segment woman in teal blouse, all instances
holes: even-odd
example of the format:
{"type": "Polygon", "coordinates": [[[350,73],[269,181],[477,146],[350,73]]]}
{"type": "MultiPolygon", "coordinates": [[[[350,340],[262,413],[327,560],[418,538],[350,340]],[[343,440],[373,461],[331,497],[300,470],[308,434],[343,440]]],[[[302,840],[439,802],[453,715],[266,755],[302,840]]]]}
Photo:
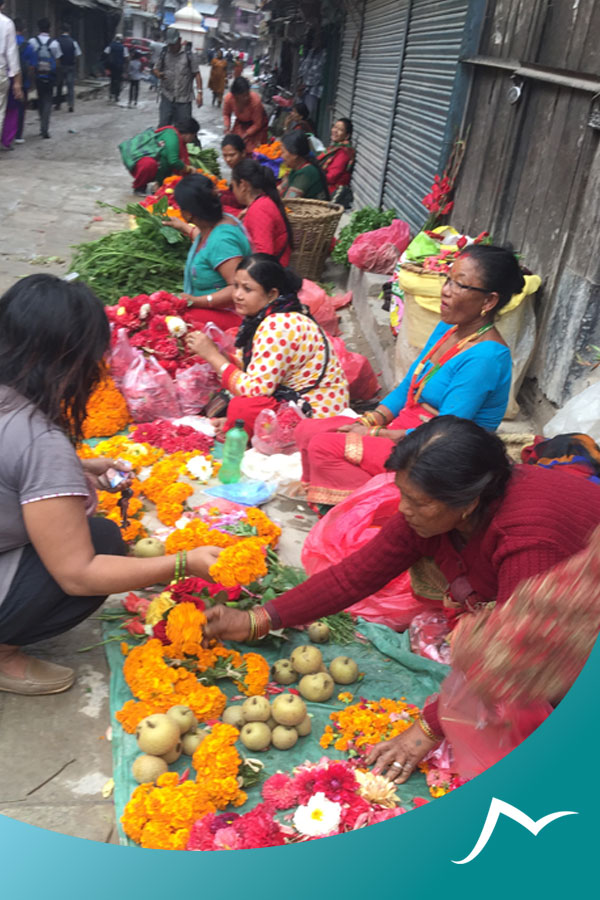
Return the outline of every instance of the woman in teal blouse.
{"type": "Polygon", "coordinates": [[[233,309],[234,278],[239,261],[251,252],[250,242],[241,223],[232,216],[223,213],[221,201],[214,191],[211,181],[198,173],[184,178],[177,184],[174,196],[186,223],[173,219],[169,223],[189,236],[193,243],[188,256],[184,272],[183,297],[187,299],[191,308],[189,315],[197,325],[212,321],[224,330],[241,324],[241,318],[233,309]]]}

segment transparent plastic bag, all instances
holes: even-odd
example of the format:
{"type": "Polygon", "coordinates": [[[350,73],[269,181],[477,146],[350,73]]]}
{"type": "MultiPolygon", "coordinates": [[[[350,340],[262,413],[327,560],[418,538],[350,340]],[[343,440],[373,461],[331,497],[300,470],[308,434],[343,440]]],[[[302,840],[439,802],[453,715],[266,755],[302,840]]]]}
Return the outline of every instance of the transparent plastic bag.
{"type": "Polygon", "coordinates": [[[129,342],[127,335],[127,330],[123,328],[113,329],[111,337],[111,347],[109,359],[110,374],[117,386],[120,387],[126,372],[133,362],[135,358],[141,356],[140,352],[132,347],[129,342]]]}
{"type": "Polygon", "coordinates": [[[126,401],[133,420],[138,423],[155,421],[157,419],[170,419],[178,417],[180,412],[175,383],[167,371],[152,357],[145,357],[140,353],[134,360],[126,372],[121,385],[121,391],[126,401]]]}
{"type": "Polygon", "coordinates": [[[296,427],[305,417],[295,402],[281,403],[276,410],[264,409],[258,415],[255,421],[251,447],[266,455],[295,453],[298,449],[294,438],[294,431],[296,427]]]}
{"type": "Polygon", "coordinates": [[[222,353],[230,358],[235,352],[235,336],[230,333],[230,331],[225,332],[212,322],[208,322],[202,325],[201,329],[215,344],[222,353]]]}
{"type": "Polygon", "coordinates": [[[408,223],[395,218],[390,225],[379,229],[361,234],[355,239],[348,251],[348,260],[353,265],[367,271],[383,274],[392,274],[400,256],[408,246],[410,239],[410,229],[408,223]]]}
{"type": "MultiPolygon", "coordinates": [[[[302,563],[307,573],[311,575],[343,560],[370,541],[378,532],[381,526],[398,511],[399,492],[394,483],[394,473],[386,473],[374,477],[327,513],[310,531],[305,541],[302,552],[302,563]]],[[[398,631],[406,629],[417,614],[424,610],[424,604],[412,592],[409,575],[407,571],[394,579],[379,591],[348,608],[349,612],[398,631]]]]}
{"type": "Polygon", "coordinates": [[[583,433],[593,438],[596,442],[600,441],[600,382],[595,382],[580,393],[572,397],[563,408],[558,411],[543,428],[544,437],[554,437],[560,434],[583,433]]]}
{"type": "Polygon", "coordinates": [[[211,397],[219,388],[220,382],[213,368],[208,364],[197,363],[185,369],[180,369],[175,375],[175,383],[180,410],[183,416],[196,414],[205,407],[211,397]]]}
{"type": "Polygon", "coordinates": [[[451,660],[451,652],[450,645],[446,639],[451,629],[447,616],[443,612],[431,610],[422,612],[415,616],[409,627],[409,634],[411,651],[416,654],[443,664],[449,665],[451,660]]]}
{"type": "Polygon", "coordinates": [[[341,338],[334,336],[331,340],[335,352],[348,382],[351,401],[369,400],[376,394],[380,386],[376,375],[369,360],[361,354],[349,351],[341,338]]]}

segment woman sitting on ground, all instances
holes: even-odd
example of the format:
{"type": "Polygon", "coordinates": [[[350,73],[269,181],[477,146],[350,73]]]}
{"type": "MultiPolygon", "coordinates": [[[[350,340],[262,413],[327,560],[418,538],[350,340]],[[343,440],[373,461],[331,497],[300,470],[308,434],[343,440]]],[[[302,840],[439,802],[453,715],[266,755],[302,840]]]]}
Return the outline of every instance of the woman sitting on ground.
{"type": "MultiPolygon", "coordinates": [[[[95,485],[110,491],[111,469],[128,467],[105,458],[79,460],[73,447],[81,441],[87,402],[103,371],[103,358],[109,347],[109,328],[102,302],[81,282],[68,283],[52,275],[40,274],[19,280],[0,300],[0,690],[21,694],[50,694],[68,689],[74,681],[74,670],[24,654],[20,647],[51,638],[74,627],[100,607],[108,594],[140,589],[155,583],[168,584],[174,577],[176,557],[171,555],[148,559],[129,558],[117,524],[100,517],[89,518],[95,507],[95,485]]],[[[188,573],[205,578],[219,551],[200,548],[187,553],[188,573]]]]}
{"type": "Polygon", "coordinates": [[[238,326],[242,320],[233,307],[233,284],[236,270],[240,260],[250,252],[250,244],[242,225],[236,218],[223,212],[221,201],[214,191],[211,181],[204,176],[196,174],[183,178],[175,187],[174,196],[185,222],[172,217],[168,224],[190,237],[192,244],[186,262],[182,297],[187,300],[191,308],[188,315],[196,325],[213,322],[223,330],[238,326]]]}
{"type": "Polygon", "coordinates": [[[308,108],[304,102],[298,100],[293,106],[285,121],[285,131],[300,131],[306,134],[314,134],[314,127],[311,121],[308,108]]]}
{"type": "Polygon", "coordinates": [[[251,436],[256,416],[264,409],[276,410],[281,402],[296,400],[300,405],[307,404],[309,413],[317,417],[335,415],[347,406],[349,398],[347,380],[328,337],[307,313],[296,295],[302,283],[299,277],[266,254],[254,254],[239,262],[235,276],[234,302],[237,315],[245,317],[236,337],[238,352],[237,365],[231,364],[206,335],[196,332],[189,335],[187,341],[190,351],[206,360],[221,376],[222,386],[234,396],[228,407],[226,421],[217,424],[225,432],[240,418],[244,421],[246,430],[251,436]]]}
{"type": "MultiPolygon", "coordinates": [[[[240,136],[236,134],[226,134],[221,143],[221,149],[223,158],[228,167],[233,170],[237,164],[243,161],[247,156],[244,142],[240,136]]],[[[243,207],[238,203],[230,184],[229,189],[220,193],[222,205],[225,209],[233,214],[238,215],[243,207]]]]}
{"type": "Polygon", "coordinates": [[[299,198],[329,200],[329,192],[325,176],[312,153],[306,134],[300,131],[292,131],[284,135],[282,139],[283,148],[282,153],[283,162],[291,170],[284,177],[279,186],[279,191],[283,199],[299,198]]]}
{"type": "Polygon", "coordinates": [[[329,506],[337,504],[372,477],[385,472],[385,463],[396,442],[402,440],[409,431],[436,415],[454,414],[470,419],[492,432],[500,424],[508,402],[512,369],[510,350],[494,326],[495,316],[524,285],[524,279],[514,254],[500,247],[475,245],[466,249],[455,261],[442,289],[441,319],[400,385],[384,398],[375,410],[356,420],[338,417],[322,422],[301,422],[294,433],[303,461],[303,479],[309,502],[329,506]]]}
{"type": "MultiPolygon", "coordinates": [[[[386,467],[394,472],[399,493],[399,512],[385,523],[375,538],[341,562],[309,578],[303,584],[249,612],[218,605],[207,611],[206,638],[245,641],[251,632],[261,637],[271,629],[307,624],[348,607],[380,589],[424,557],[433,560],[443,584],[449,627],[494,601],[501,608],[524,580],[543,572],[583,550],[600,520],[600,487],[559,468],[548,470],[533,466],[511,466],[501,439],[471,421],[452,416],[439,416],[417,428],[394,448],[386,467]]],[[[399,736],[374,746],[367,762],[397,782],[405,781],[425,755],[439,744],[444,735],[437,699],[426,702],[418,722],[399,736]]],[[[534,729],[549,712],[547,705],[525,710],[526,729],[523,736],[534,729]]],[[[544,644],[540,642],[536,664],[541,668],[551,660],[544,658],[544,644]]]]}
{"type": "Polygon", "coordinates": [[[253,251],[271,255],[285,267],[289,264],[293,242],[292,230],[277,188],[275,177],[270,169],[261,165],[255,160],[245,159],[234,168],[232,174],[232,182],[233,192],[239,204],[244,208],[243,221],[249,236],[253,251]]]}
{"type": "Polygon", "coordinates": [[[250,85],[246,78],[241,76],[235,78],[232,83],[230,92],[226,94],[223,106],[223,126],[226,133],[232,132],[240,136],[243,140],[248,153],[267,140],[268,134],[268,122],[266,113],[260,97],[256,92],[250,90],[250,85]],[[235,115],[235,125],[231,127],[232,115],[235,115]]]}
{"type": "Polygon", "coordinates": [[[318,160],[325,175],[327,182],[330,196],[332,196],[338,188],[350,184],[352,173],[355,163],[356,152],[351,143],[353,128],[352,121],[348,118],[341,118],[334,123],[331,130],[331,143],[323,153],[318,156],[318,160]]]}

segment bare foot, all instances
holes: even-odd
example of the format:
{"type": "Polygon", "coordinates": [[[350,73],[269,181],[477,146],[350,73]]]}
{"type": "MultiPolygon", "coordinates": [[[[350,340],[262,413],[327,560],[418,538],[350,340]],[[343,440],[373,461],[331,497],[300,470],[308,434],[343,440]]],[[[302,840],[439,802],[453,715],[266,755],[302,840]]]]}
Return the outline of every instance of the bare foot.
{"type": "Polygon", "coordinates": [[[5,645],[0,645],[0,673],[13,677],[20,678],[25,678],[25,674],[28,658],[21,650],[19,646],[5,645]]]}

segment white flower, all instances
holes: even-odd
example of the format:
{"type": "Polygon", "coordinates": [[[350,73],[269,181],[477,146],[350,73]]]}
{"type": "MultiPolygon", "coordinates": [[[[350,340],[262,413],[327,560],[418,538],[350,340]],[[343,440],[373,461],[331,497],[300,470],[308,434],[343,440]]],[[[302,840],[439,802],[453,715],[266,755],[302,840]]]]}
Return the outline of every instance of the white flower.
{"type": "Polygon", "coordinates": [[[166,316],[165,319],[170,334],[176,337],[184,336],[187,332],[187,326],[183,319],[177,316],[166,316]]]}
{"type": "Polygon", "coordinates": [[[339,826],[342,808],[340,804],[329,800],[322,791],[312,796],[307,804],[296,809],[293,818],[294,825],[301,834],[309,836],[321,836],[332,833],[339,826]]]}
{"type": "Polygon", "coordinates": [[[396,787],[394,783],[389,781],[386,776],[378,775],[357,769],[354,773],[359,785],[359,794],[369,802],[387,808],[393,808],[399,804],[399,798],[396,792],[396,787]]]}
{"type": "Polygon", "coordinates": [[[140,307],[139,315],[140,319],[145,319],[149,315],[151,311],[151,307],[150,304],[146,303],[140,307]]]}
{"type": "Polygon", "coordinates": [[[188,471],[192,477],[197,479],[201,482],[204,483],[208,482],[212,474],[212,462],[202,455],[192,457],[188,462],[187,467],[188,471]]]}

